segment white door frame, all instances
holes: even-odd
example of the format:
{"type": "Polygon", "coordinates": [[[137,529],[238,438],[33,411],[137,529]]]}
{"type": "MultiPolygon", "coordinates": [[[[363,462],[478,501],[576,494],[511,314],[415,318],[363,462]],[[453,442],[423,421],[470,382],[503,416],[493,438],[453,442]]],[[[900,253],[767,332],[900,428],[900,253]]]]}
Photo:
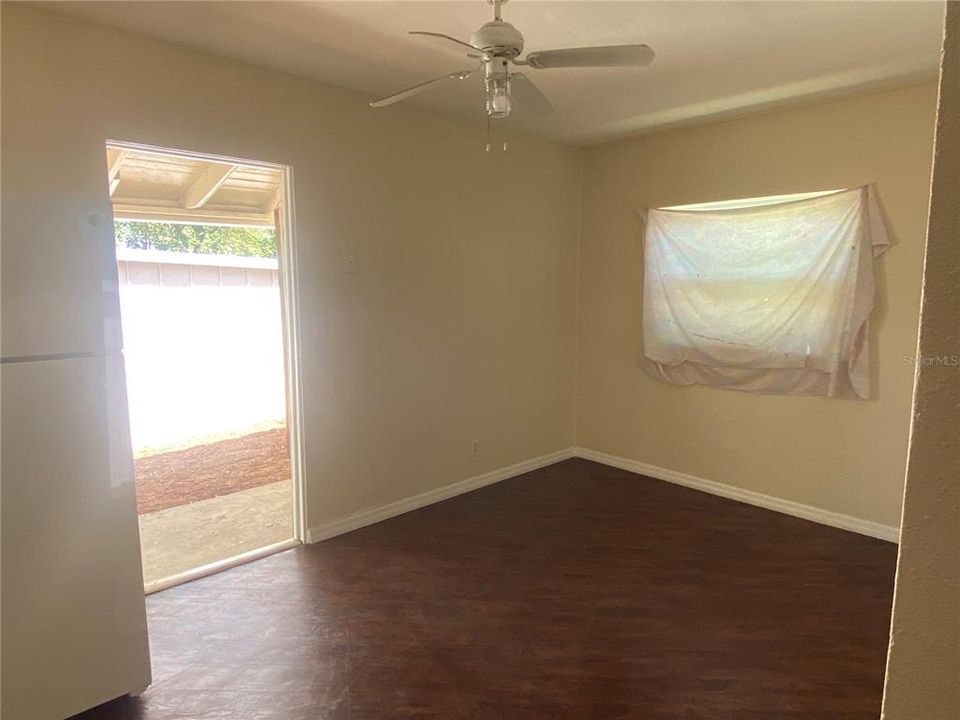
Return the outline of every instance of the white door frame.
{"type": "Polygon", "coordinates": [[[293,538],[301,543],[305,543],[308,526],[306,516],[307,498],[304,467],[305,445],[303,433],[303,407],[301,357],[300,342],[301,336],[297,249],[295,230],[295,211],[293,199],[293,167],[281,164],[282,177],[280,242],[278,246],[278,259],[281,301],[284,311],[284,350],[286,358],[287,376],[286,380],[289,442],[292,486],[293,538]]]}

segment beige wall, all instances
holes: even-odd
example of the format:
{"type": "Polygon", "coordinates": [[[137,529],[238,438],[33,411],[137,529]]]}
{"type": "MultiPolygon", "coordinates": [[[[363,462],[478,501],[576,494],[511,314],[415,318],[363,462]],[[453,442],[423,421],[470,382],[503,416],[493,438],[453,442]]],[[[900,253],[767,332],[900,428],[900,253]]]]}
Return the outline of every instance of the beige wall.
{"type": "MultiPolygon", "coordinates": [[[[960,481],[960,444],[958,440],[960,405],[960,367],[933,363],[919,368],[915,393],[901,539],[883,715],[887,720],[956,720],[960,715],[960,481]]],[[[946,24],[935,159],[926,251],[923,299],[918,355],[932,357],[960,355],[960,167],[960,3],[950,3],[946,24]]]]}
{"type": "Polygon", "coordinates": [[[94,204],[106,198],[104,143],[106,138],[290,164],[293,168],[302,319],[302,348],[309,525],[316,525],[572,445],[577,255],[579,225],[581,151],[546,141],[516,135],[507,154],[483,154],[483,127],[402,106],[374,112],[359,95],[32,8],[2,4],[2,182],[4,192],[83,198],[94,204]],[[479,456],[468,453],[473,439],[480,441],[479,456]],[[345,259],[354,259],[354,273],[345,272],[345,259]]]}
{"type": "Polygon", "coordinates": [[[591,148],[585,159],[580,295],[577,439],[580,446],[886,525],[898,525],[914,369],[903,357],[914,353],[937,87],[929,84],[756,115],[714,125],[657,134],[591,148]],[[817,398],[759,396],[701,387],[680,388],[652,380],[641,368],[642,245],[638,208],[849,187],[876,181],[898,243],[878,261],[879,299],[872,329],[879,399],[867,402],[817,398]]]}

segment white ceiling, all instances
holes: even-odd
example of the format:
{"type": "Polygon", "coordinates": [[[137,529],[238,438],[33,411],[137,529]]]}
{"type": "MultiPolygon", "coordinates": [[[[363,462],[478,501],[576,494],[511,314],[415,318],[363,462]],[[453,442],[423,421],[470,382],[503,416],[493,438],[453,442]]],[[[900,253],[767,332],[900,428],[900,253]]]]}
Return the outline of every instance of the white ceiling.
{"type": "MultiPolygon", "coordinates": [[[[528,50],[591,45],[646,43],[658,53],[650,68],[527,70],[555,106],[555,113],[539,120],[514,113],[509,122],[524,130],[571,143],[588,144],[623,135],[737,112],[934,77],[938,63],[944,3],[940,2],[563,2],[515,0],[504,7],[503,16],[523,32],[528,50]]],[[[419,2],[54,2],[54,9],[230,57],[350,88],[374,98],[436,76],[472,66],[455,52],[407,35],[408,29],[441,32],[467,40],[474,29],[490,19],[491,8],[484,0],[419,2]]],[[[483,119],[479,78],[430,91],[409,102],[447,114],[483,119]]]]}

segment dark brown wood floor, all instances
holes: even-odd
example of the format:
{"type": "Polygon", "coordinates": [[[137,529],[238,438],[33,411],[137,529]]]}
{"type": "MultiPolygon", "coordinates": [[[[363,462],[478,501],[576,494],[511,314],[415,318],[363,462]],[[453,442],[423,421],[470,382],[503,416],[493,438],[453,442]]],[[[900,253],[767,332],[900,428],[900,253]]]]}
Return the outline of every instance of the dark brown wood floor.
{"type": "Polygon", "coordinates": [[[316,545],[300,548],[147,598],[155,682],[142,698],[115,701],[77,717],[93,719],[380,720],[389,718],[586,720],[603,718],[737,720],[876,720],[879,716],[896,546],[580,460],[571,460],[316,545]]]}

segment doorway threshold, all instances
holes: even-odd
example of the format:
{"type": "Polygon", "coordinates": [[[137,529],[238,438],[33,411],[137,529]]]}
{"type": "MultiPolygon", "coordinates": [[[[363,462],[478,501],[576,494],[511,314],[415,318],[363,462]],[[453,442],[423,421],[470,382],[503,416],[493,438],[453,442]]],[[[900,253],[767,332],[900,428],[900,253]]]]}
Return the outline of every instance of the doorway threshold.
{"type": "Polygon", "coordinates": [[[235,556],[214,562],[180,573],[145,584],[144,589],[145,594],[148,595],[221,572],[295,547],[302,544],[299,540],[291,538],[283,541],[245,552],[235,556]]]}

